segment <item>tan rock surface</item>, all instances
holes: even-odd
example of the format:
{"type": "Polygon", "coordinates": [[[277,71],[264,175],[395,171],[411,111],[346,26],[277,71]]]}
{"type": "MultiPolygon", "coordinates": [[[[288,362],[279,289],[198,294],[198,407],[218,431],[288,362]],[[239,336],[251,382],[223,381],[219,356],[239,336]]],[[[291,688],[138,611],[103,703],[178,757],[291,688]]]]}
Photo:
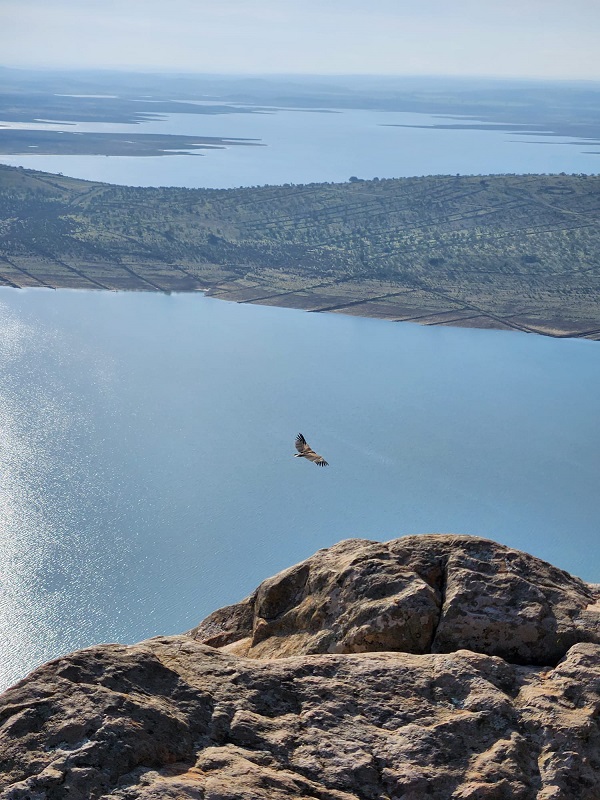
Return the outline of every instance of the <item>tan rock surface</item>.
{"type": "Polygon", "coordinates": [[[263,582],[251,596],[239,604],[215,611],[190,633],[199,641],[255,658],[277,658],[295,654],[369,652],[391,650],[415,653],[450,652],[463,647],[523,664],[552,664],[562,657],[570,645],[582,641],[600,643],[600,607],[595,605],[598,589],[535,557],[478,537],[442,535],[408,536],[385,543],[348,539],[263,582]]]}
{"type": "Polygon", "coordinates": [[[294,800],[301,797],[328,800],[594,800],[600,799],[600,644],[596,643],[599,593],[591,586],[526,555],[477,538],[414,536],[388,543],[345,542],[262,584],[250,600],[211,616],[196,632],[218,637],[224,649],[216,649],[188,636],[157,638],[133,646],[105,645],[83,650],[45,665],[0,697],[0,800],[294,800]],[[516,655],[519,663],[473,650],[473,645],[516,655]],[[422,652],[377,652],[385,643],[407,645],[422,652]],[[323,644],[355,651],[351,653],[306,652],[323,644]],[[260,657],[243,657],[227,651],[237,645],[260,657]],[[287,635],[290,650],[306,648],[302,654],[284,658],[287,635]],[[264,621],[262,638],[252,643],[258,620],[264,621]],[[314,615],[320,613],[326,639],[320,638],[314,615]],[[425,638],[410,614],[424,618],[425,638]],[[545,642],[551,649],[545,666],[541,666],[545,642]],[[429,646],[454,652],[424,652],[429,646]],[[466,636],[470,650],[459,642],[466,636]]]}

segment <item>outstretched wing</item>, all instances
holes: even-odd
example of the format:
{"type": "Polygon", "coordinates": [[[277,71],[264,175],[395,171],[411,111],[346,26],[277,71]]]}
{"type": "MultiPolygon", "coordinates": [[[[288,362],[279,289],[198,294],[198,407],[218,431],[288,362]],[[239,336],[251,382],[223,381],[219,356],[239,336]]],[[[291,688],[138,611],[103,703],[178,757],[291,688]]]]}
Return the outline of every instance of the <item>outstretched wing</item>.
{"type": "Polygon", "coordinates": [[[305,451],[310,449],[303,435],[299,433],[296,438],[295,442],[295,446],[299,453],[304,453],[305,451]]]}
{"type": "Polygon", "coordinates": [[[325,459],[310,448],[302,434],[300,433],[297,437],[295,443],[296,448],[303,457],[321,467],[328,466],[328,462],[325,459]]]}

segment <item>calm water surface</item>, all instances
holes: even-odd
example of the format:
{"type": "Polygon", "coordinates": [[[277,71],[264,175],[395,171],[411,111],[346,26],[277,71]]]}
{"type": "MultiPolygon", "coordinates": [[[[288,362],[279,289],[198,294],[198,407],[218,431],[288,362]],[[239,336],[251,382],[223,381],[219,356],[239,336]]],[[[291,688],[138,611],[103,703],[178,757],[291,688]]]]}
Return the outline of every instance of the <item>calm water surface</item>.
{"type": "Polygon", "coordinates": [[[154,185],[225,188],[235,186],[348,180],[353,175],[363,178],[445,174],[537,173],[596,173],[600,168],[599,146],[583,139],[570,139],[537,133],[531,136],[499,130],[445,130],[433,128],[436,124],[448,122],[447,118],[426,114],[356,110],[321,112],[273,108],[271,113],[237,113],[216,115],[169,114],[158,120],[135,124],[79,123],[11,125],[17,127],[86,132],[155,133],[256,139],[262,146],[235,146],[194,155],[172,155],[160,157],[48,156],[0,156],[1,162],[98,181],[141,186],[154,185]],[[397,125],[418,125],[426,128],[389,127],[397,125]]]}
{"type": "Polygon", "coordinates": [[[511,333],[439,328],[229,303],[194,295],[123,294],[1,289],[0,298],[0,686],[5,687],[48,658],[99,641],[132,642],[155,634],[182,632],[218,606],[240,599],[265,577],[341,539],[354,536],[381,539],[422,532],[456,532],[483,535],[536,554],[589,580],[600,581],[598,538],[600,444],[597,399],[600,394],[600,344],[511,333]],[[294,437],[299,430],[332,464],[324,471],[292,458],[294,437]]]}

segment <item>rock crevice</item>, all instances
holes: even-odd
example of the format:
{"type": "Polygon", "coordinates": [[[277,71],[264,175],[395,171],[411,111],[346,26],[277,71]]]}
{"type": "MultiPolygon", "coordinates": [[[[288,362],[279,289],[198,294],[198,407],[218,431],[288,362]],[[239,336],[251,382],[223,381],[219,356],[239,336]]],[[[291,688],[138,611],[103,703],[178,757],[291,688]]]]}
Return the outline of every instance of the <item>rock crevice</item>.
{"type": "Polygon", "coordinates": [[[445,612],[446,598],[448,575],[448,559],[445,559],[441,567],[441,573],[436,582],[436,587],[439,593],[439,614],[434,626],[428,651],[432,653],[436,651],[436,637],[445,612]]]}

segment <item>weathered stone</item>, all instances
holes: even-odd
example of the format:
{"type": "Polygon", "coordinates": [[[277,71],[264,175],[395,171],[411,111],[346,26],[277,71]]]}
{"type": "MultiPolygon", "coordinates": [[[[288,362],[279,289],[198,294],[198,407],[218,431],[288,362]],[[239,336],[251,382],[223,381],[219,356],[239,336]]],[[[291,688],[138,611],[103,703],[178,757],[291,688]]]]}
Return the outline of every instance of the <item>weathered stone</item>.
{"type": "Polygon", "coordinates": [[[518,664],[555,664],[574,642],[600,642],[600,606],[596,605],[597,589],[539,559],[479,537],[428,535],[407,537],[382,544],[363,540],[346,540],[263,582],[247,600],[212,614],[190,633],[199,641],[255,658],[277,658],[294,654],[398,651],[414,653],[449,652],[462,648],[501,657],[518,664]]]}
{"type": "Polygon", "coordinates": [[[410,537],[383,545],[364,541],[345,542],[264,583],[245,603],[216,612],[192,636],[160,637],[133,646],[103,645],[81,651],[42,666],[0,698],[0,800],[298,800],[598,800],[600,796],[600,644],[596,642],[599,590],[530,557],[479,538],[410,537]],[[321,640],[315,614],[323,622],[328,648],[357,648],[347,653],[312,652],[321,640]],[[409,619],[410,612],[426,617],[427,642],[409,619]],[[251,658],[229,652],[244,641],[251,658]],[[285,658],[287,636],[290,650],[305,648],[303,654],[285,658]],[[201,631],[222,648],[200,643],[201,631]],[[259,619],[264,637],[252,643],[259,619]],[[400,652],[402,642],[418,652],[400,652]],[[547,631],[560,631],[559,643],[547,631]],[[504,658],[483,651],[502,650],[504,658]],[[382,651],[387,641],[395,650],[382,651]]]}

